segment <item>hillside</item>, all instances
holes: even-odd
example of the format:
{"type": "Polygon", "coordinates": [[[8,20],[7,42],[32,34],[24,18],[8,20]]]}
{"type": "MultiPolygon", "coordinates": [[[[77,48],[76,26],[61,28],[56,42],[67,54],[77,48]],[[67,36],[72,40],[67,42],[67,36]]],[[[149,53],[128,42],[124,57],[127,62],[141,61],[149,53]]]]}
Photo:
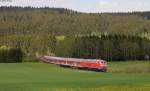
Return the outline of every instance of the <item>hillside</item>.
{"type": "Polygon", "coordinates": [[[146,59],[146,60],[150,58],[150,44],[149,40],[150,30],[150,23],[149,16],[150,12],[144,12],[122,13],[87,13],[79,12],[67,9],[59,8],[35,8],[27,7],[23,8],[19,7],[1,7],[0,10],[1,11],[0,16],[0,50],[1,60],[6,57],[15,59],[12,57],[7,57],[12,54],[11,48],[15,50],[14,48],[21,50],[23,52],[17,52],[22,54],[21,58],[32,57],[30,58],[37,57],[44,55],[51,55],[69,57],[85,57],[102,58],[108,60],[141,60],[146,59]]]}
{"type": "Polygon", "coordinates": [[[0,33],[1,35],[8,34],[35,34],[43,34],[47,33],[53,35],[60,35],[89,34],[94,32],[95,33],[117,33],[130,34],[134,35],[135,34],[139,34],[150,31],[150,19],[149,21],[150,13],[148,12],[143,12],[123,13],[113,13],[95,14],[79,13],[79,12],[61,8],[32,8],[28,7],[24,8],[10,7],[1,7],[0,10],[1,11],[0,16],[0,33]]]}

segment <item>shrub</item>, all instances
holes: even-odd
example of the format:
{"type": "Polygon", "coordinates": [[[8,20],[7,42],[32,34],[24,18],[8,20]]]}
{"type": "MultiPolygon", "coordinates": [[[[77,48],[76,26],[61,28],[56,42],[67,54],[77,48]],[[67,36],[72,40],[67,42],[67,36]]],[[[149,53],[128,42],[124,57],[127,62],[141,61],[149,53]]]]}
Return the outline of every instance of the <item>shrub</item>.
{"type": "Polygon", "coordinates": [[[23,53],[21,49],[19,48],[10,48],[6,47],[2,46],[4,47],[0,47],[0,63],[17,63],[22,62],[23,53]]]}

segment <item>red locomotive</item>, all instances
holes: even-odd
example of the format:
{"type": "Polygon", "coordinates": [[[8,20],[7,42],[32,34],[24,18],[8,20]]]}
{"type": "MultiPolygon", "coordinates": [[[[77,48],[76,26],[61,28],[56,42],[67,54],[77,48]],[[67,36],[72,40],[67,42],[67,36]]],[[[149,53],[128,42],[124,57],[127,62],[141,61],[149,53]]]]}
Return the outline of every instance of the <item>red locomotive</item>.
{"type": "Polygon", "coordinates": [[[75,68],[84,69],[98,71],[103,71],[103,72],[107,71],[107,62],[103,60],[97,59],[99,60],[93,59],[82,59],[70,58],[56,57],[49,56],[45,56],[41,58],[42,61],[47,63],[56,64],[61,66],[75,68]]]}

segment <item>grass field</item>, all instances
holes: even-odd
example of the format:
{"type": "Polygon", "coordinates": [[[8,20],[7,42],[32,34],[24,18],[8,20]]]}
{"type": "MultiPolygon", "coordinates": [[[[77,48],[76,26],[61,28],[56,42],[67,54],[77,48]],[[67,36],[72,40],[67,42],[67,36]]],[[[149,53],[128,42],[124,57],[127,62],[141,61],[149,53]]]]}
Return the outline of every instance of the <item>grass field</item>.
{"type": "Polygon", "coordinates": [[[0,64],[0,91],[150,91],[150,62],[141,62],[135,61],[137,62],[117,62],[109,63],[109,65],[108,72],[104,73],[94,72],[88,72],[63,68],[62,68],[58,66],[40,63],[32,63],[12,64],[0,64]],[[136,68],[136,67],[140,67],[141,68],[136,68]]]}

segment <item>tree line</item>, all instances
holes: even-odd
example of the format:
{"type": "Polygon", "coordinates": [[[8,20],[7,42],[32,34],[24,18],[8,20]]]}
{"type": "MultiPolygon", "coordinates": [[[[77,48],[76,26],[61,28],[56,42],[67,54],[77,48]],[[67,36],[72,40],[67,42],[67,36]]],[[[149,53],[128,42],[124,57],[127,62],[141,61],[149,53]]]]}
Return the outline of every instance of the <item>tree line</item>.
{"type": "MultiPolygon", "coordinates": [[[[44,55],[58,56],[65,57],[81,58],[100,59],[104,59],[109,61],[138,60],[149,60],[150,58],[150,40],[146,38],[144,38],[137,36],[125,35],[121,35],[115,34],[107,35],[101,34],[103,35],[90,35],[66,36],[51,36],[47,35],[43,36],[36,35],[20,36],[9,36],[4,39],[0,41],[1,43],[0,58],[4,60],[9,59],[13,60],[18,57],[21,58],[33,58],[40,57],[44,55]],[[11,47],[14,49],[10,49],[6,47],[11,47]],[[7,48],[3,48],[3,45],[7,46],[5,47],[7,48]]],[[[34,61],[35,60],[30,60],[32,61],[34,61]]],[[[29,60],[25,60],[28,61],[30,61],[29,60]]]]}
{"type": "Polygon", "coordinates": [[[102,35],[98,36],[92,35],[91,36],[73,37],[68,37],[58,43],[55,49],[55,53],[57,56],[79,58],[104,59],[110,61],[115,61],[132,60],[149,60],[150,54],[150,40],[136,36],[117,35],[102,35]]]}

